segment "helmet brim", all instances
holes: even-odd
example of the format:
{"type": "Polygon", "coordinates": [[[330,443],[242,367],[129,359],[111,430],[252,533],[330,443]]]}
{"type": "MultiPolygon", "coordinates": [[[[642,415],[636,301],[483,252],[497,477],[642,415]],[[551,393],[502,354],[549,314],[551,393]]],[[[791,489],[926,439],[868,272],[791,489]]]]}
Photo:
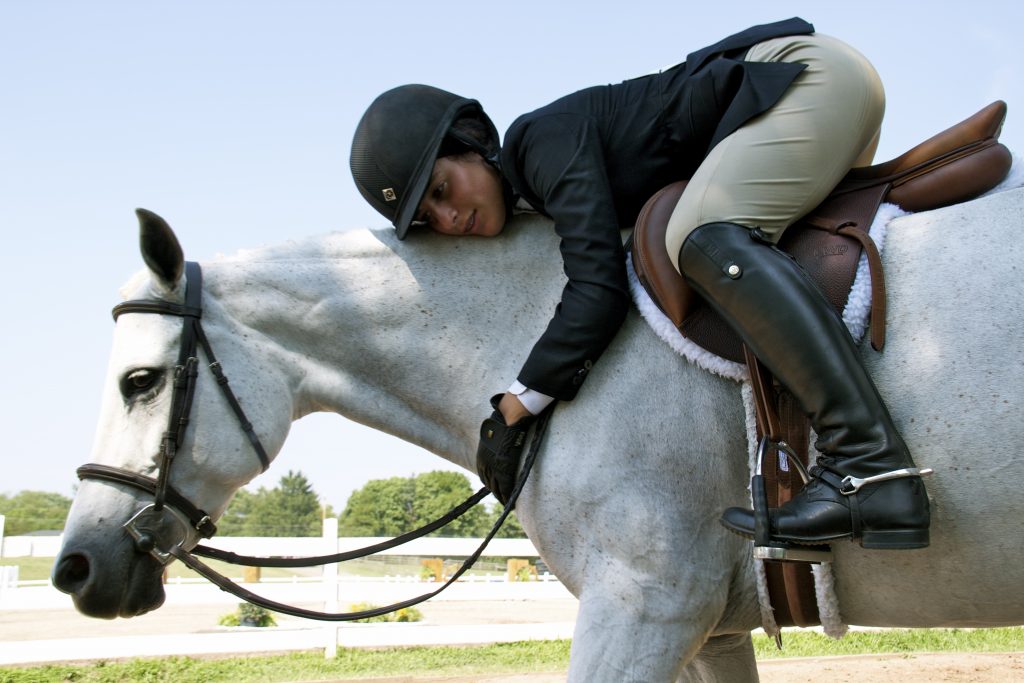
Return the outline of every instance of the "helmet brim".
{"type": "Polygon", "coordinates": [[[419,206],[426,192],[441,145],[452,123],[464,113],[471,110],[482,110],[479,103],[475,100],[461,98],[451,103],[435,129],[429,144],[425,147],[423,153],[417,163],[405,195],[398,208],[394,225],[398,239],[404,240],[414,219],[419,206]]]}

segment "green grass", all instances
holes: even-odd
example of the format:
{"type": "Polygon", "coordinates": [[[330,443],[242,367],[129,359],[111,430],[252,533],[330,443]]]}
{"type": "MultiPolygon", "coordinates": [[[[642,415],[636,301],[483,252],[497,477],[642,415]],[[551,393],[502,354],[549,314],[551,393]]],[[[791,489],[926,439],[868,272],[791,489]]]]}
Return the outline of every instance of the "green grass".
{"type": "Polygon", "coordinates": [[[0,560],[0,565],[9,566],[19,566],[19,580],[23,581],[32,580],[43,580],[49,578],[54,558],[50,557],[5,557],[0,560]]]}
{"type": "Polygon", "coordinates": [[[1013,652],[1024,651],[1024,627],[993,629],[901,629],[878,631],[852,631],[838,641],[815,631],[787,631],[783,633],[783,650],[778,650],[773,639],[763,636],[754,636],[755,655],[759,659],[786,657],[811,657],[890,653],[929,652],[1013,652]]]}
{"type": "MultiPolygon", "coordinates": [[[[211,683],[308,681],[405,676],[450,676],[507,673],[559,672],[567,669],[570,641],[558,640],[465,647],[419,647],[376,649],[342,649],[335,660],[325,660],[320,652],[269,656],[218,659],[178,657],[117,662],[99,662],[88,666],[54,665],[25,668],[0,668],[0,683],[44,683],[70,681],[89,683],[119,683],[123,681],[144,681],[150,683],[211,683]]],[[[825,656],[864,654],[927,652],[1011,652],[1024,650],[1024,627],[976,630],[962,629],[855,631],[838,641],[812,631],[785,632],[783,652],[776,651],[773,639],[757,635],[753,640],[758,658],[825,656]]]]}
{"type": "Polygon", "coordinates": [[[502,644],[473,647],[421,647],[372,650],[341,649],[335,660],[326,660],[321,653],[306,653],[264,657],[217,659],[199,659],[178,657],[117,663],[111,662],[85,666],[53,665],[20,669],[0,669],[0,683],[41,683],[69,681],[96,683],[120,683],[124,681],[191,683],[218,683],[336,680],[340,678],[366,678],[407,675],[415,672],[433,675],[473,675],[487,673],[561,671],[568,665],[569,641],[543,641],[539,642],[502,644]]]}

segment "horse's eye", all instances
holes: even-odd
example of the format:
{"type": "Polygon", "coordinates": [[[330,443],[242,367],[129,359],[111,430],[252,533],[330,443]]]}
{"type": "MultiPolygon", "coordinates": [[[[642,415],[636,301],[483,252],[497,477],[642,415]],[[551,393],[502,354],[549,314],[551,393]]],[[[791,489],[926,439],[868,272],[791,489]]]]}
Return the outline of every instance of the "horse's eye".
{"type": "Polygon", "coordinates": [[[136,369],[126,374],[121,380],[120,387],[123,398],[133,398],[154,388],[158,383],[162,375],[161,371],[153,369],[136,369]]]}

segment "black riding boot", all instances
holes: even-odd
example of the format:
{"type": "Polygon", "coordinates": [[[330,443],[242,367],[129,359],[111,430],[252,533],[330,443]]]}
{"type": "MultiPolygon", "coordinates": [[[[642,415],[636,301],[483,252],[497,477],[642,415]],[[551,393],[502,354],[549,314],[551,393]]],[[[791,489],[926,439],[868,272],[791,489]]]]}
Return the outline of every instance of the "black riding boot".
{"type": "MultiPolygon", "coordinates": [[[[859,352],[843,322],[799,265],[778,249],[757,239],[751,230],[733,223],[710,223],[697,228],[685,241],[678,259],[685,278],[733,328],[753,352],[794,395],[806,411],[817,434],[816,448],[823,454],[811,471],[813,478],[801,493],[769,514],[770,540],[787,543],[816,544],[847,537],[860,538],[863,547],[903,549],[926,547],[929,543],[929,506],[925,488],[908,451],[862,362],[859,352]],[[882,475],[892,477],[865,483],[857,481],[882,475]]],[[[756,518],[750,509],[728,508],[721,519],[726,528],[753,538],[756,518]]]]}

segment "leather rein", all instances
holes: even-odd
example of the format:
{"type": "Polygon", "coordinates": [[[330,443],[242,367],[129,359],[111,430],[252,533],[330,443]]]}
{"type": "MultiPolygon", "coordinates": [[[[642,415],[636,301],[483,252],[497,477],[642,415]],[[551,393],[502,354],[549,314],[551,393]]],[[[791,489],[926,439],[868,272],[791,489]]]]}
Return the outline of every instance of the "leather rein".
{"type": "Polygon", "coordinates": [[[216,527],[210,515],[198,508],[169,484],[169,471],[180,448],[189,423],[198,372],[200,347],[222,393],[259,458],[262,472],[268,470],[270,459],[232,390],[202,328],[202,273],[198,262],[185,262],[186,285],[184,305],[153,299],[128,300],[115,306],[112,311],[115,321],[124,313],[147,313],[182,317],[183,324],[178,361],[174,369],[170,416],[158,455],[158,475],[154,478],[119,467],[90,463],[77,468],[78,477],[129,486],[153,496],[154,502],[146,506],[123,525],[138,552],[151,555],[163,565],[177,559],[225,591],[253,604],[288,615],[326,621],[350,621],[379,616],[423,602],[441,593],[465,573],[476,561],[512,511],[532,468],[548,425],[551,410],[545,411],[536,422],[530,447],[508,503],[478,548],[440,588],[416,597],[383,607],[347,613],[328,613],[309,610],[273,601],[245,589],[199,560],[198,556],[238,565],[260,567],[311,567],[357,559],[396,547],[444,527],[470,510],[491,492],[485,486],[435,521],[393,539],[357,550],[310,557],[266,557],[246,556],[199,544],[188,551],[185,547],[189,540],[198,537],[208,539],[216,533],[216,527]]]}

